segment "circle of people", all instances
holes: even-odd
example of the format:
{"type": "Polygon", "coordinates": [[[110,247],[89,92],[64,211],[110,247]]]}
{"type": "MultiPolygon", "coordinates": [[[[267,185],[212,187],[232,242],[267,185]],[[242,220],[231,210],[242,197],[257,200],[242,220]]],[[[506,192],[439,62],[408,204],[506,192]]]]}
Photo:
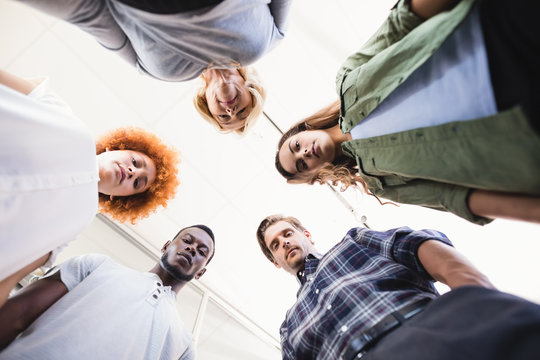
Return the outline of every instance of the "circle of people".
{"type": "MultiPolygon", "coordinates": [[[[342,64],[336,79],[337,99],[284,132],[276,147],[275,168],[290,184],[328,184],[345,189],[351,187],[380,199],[446,211],[480,225],[502,218],[540,223],[540,70],[540,45],[532,17],[540,5],[521,0],[509,3],[499,0],[399,0],[375,34],[342,64]]],[[[127,268],[102,255],[86,254],[50,268],[59,251],[89,224],[98,210],[118,221],[136,223],[173,198],[178,184],[179,153],[153,134],[139,127],[115,128],[94,141],[86,125],[72,113],[68,105],[51,90],[47,79],[25,79],[0,69],[0,198],[3,210],[0,232],[0,359],[57,358],[91,358],[190,359],[195,357],[190,333],[181,325],[176,308],[176,294],[190,281],[203,275],[214,253],[214,234],[207,225],[187,226],[163,246],[163,258],[146,274],[127,268]],[[24,277],[41,266],[49,269],[42,278],[10,296],[10,292],[24,277]],[[116,319],[108,327],[101,319],[116,319]]],[[[407,227],[383,231],[355,227],[325,255],[317,251],[310,233],[295,216],[271,215],[261,221],[255,236],[266,259],[298,279],[300,290],[280,329],[283,359],[525,359],[536,359],[540,351],[540,305],[496,290],[487,277],[454,248],[446,235],[435,230],[413,230],[407,227]],[[432,284],[439,280],[452,290],[440,296],[432,284]]],[[[155,2],[138,0],[19,0],[31,7],[77,26],[145,74],[159,80],[178,82],[201,79],[192,101],[199,115],[222,133],[246,134],[263,111],[267,91],[251,64],[280,43],[285,36],[292,0],[216,0],[155,2]]]]}

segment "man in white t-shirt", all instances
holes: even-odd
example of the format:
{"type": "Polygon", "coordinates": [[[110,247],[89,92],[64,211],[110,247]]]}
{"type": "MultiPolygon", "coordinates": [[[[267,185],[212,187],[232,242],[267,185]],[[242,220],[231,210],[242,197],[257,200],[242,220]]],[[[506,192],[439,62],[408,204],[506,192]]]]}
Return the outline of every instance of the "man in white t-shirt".
{"type": "Polygon", "coordinates": [[[176,294],[190,281],[203,275],[209,262],[214,254],[214,236],[211,230],[203,225],[194,225],[183,229],[170,241],[163,246],[161,261],[150,270],[144,273],[119,265],[104,255],[89,254],[73,258],[54,268],[44,278],[31,284],[7,301],[0,311],[0,348],[4,348],[0,354],[1,359],[194,359],[191,336],[182,324],[177,311],[176,294]]]}

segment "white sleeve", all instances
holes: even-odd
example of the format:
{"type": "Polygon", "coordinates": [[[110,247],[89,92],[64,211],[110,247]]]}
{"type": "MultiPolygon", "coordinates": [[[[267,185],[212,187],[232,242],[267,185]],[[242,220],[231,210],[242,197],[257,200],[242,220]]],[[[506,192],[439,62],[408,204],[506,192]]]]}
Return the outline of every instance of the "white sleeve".
{"type": "Polygon", "coordinates": [[[66,102],[54,92],[53,92],[51,88],[49,79],[45,77],[27,96],[36,100],[43,104],[51,106],[58,110],[73,116],[72,110],[66,102]]]}
{"type": "Polygon", "coordinates": [[[190,343],[187,348],[182,355],[179,360],[193,360],[196,358],[194,348],[192,343],[190,343]]]}
{"type": "Polygon", "coordinates": [[[44,273],[51,269],[52,268],[58,254],[67,247],[67,243],[65,243],[53,249],[50,253],[50,255],[44,264],[40,267],[44,273]]]}
{"type": "Polygon", "coordinates": [[[61,264],[57,267],[60,272],[61,279],[68,289],[71,290],[88,276],[97,268],[107,261],[111,261],[109,257],[99,254],[87,254],[85,255],[79,256],[72,258],[61,264]]]}

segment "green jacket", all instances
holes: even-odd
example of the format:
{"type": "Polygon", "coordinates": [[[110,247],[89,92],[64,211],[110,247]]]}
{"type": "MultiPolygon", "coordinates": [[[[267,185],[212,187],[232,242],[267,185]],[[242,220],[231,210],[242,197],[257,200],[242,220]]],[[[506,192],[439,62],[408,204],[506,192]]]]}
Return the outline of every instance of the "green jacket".
{"type": "MultiPolygon", "coordinates": [[[[420,205],[440,210],[449,211],[476,224],[485,224],[491,220],[473,215],[468,209],[467,198],[471,189],[484,189],[540,195],[540,137],[536,135],[519,106],[507,111],[484,118],[417,129],[365,139],[352,140],[341,145],[346,155],[356,158],[360,174],[374,194],[397,202],[420,205]]],[[[474,0],[463,0],[450,11],[444,12],[424,22],[410,11],[408,1],[402,0],[395,6],[387,20],[361,50],[348,58],[338,73],[337,80],[337,89],[341,99],[340,129],[346,133],[359,123],[416,69],[426,61],[465,18],[474,4],[474,0]]]]}

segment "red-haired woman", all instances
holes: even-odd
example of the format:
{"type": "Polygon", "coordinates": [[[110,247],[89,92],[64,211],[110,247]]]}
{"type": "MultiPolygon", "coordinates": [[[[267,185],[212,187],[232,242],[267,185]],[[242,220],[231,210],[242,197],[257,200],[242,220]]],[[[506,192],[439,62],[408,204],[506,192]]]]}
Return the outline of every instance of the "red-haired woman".
{"type": "Polygon", "coordinates": [[[116,129],[105,134],[95,143],[86,125],[74,116],[65,103],[48,89],[47,81],[29,81],[0,70],[0,164],[0,205],[2,215],[0,219],[0,306],[17,282],[28,273],[52,260],[57,249],[75,238],[90,222],[98,210],[118,220],[131,222],[147,216],[159,206],[165,206],[168,200],[173,197],[178,183],[177,174],[178,152],[166,145],[156,136],[142,129],[130,127],[116,129]]]}

